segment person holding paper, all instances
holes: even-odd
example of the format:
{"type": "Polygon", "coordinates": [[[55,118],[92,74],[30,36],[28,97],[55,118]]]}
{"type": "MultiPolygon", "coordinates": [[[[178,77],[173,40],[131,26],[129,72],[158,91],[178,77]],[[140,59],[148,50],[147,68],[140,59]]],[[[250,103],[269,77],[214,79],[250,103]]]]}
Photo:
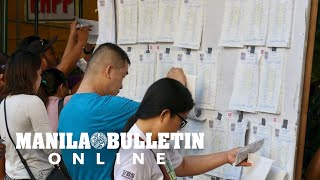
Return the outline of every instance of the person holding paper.
{"type": "Polygon", "coordinates": [[[77,23],[75,20],[70,26],[70,32],[69,37],[65,51],[62,58],[60,62],[52,46],[57,40],[57,35],[50,40],[42,39],[37,36],[31,36],[24,38],[17,49],[20,50],[27,50],[33,53],[41,55],[42,63],[42,71],[51,68],[56,68],[63,72],[67,77],[71,71],[75,68],[76,64],[80,57],[87,43],[89,32],[91,27],[87,26],[84,26],[78,29],[77,28],[77,23]]]}
{"type": "MultiPolygon", "coordinates": [[[[83,79],[78,90],[64,107],[60,114],[58,128],[58,133],[68,132],[73,133],[72,140],[78,142],[80,134],[86,131],[90,137],[97,132],[101,132],[106,133],[111,132],[120,133],[127,121],[129,117],[133,115],[138,110],[139,103],[122,97],[116,96],[122,87],[122,83],[128,72],[130,61],[126,52],[117,45],[110,43],[106,43],[99,46],[94,53],[89,63],[83,79]]],[[[117,149],[97,149],[93,148],[84,150],[78,149],[62,149],[62,157],[68,170],[69,174],[73,180],[111,180],[114,161],[116,157],[117,149]],[[73,164],[73,153],[84,154],[86,160],[84,164],[73,164]],[[97,152],[101,155],[101,161],[106,162],[102,165],[97,163],[97,152]]],[[[168,73],[167,77],[178,80],[184,85],[186,84],[186,78],[181,68],[172,68],[168,73]]]]}
{"type": "MultiPolygon", "coordinates": [[[[114,176],[116,180],[124,180],[128,179],[135,180],[149,179],[147,180],[170,179],[176,179],[176,176],[191,176],[205,173],[227,163],[231,164],[234,163],[239,148],[232,149],[227,151],[213,154],[182,157],[176,149],[160,150],[161,154],[165,152],[165,165],[157,165],[156,153],[160,151],[159,150],[143,149],[126,149],[120,148],[119,153],[119,162],[116,161],[114,169],[114,176]],[[133,153],[140,154],[144,154],[144,164],[137,163],[133,164],[133,153]]],[[[177,81],[169,78],[165,78],[157,81],[149,87],[137,111],[128,121],[123,132],[135,133],[139,134],[140,141],[146,141],[146,133],[152,133],[152,141],[158,141],[158,133],[165,133],[176,132],[187,124],[187,117],[194,104],[191,94],[187,88],[177,81]]],[[[241,162],[239,166],[250,166],[251,164],[247,162],[241,162]]]]}

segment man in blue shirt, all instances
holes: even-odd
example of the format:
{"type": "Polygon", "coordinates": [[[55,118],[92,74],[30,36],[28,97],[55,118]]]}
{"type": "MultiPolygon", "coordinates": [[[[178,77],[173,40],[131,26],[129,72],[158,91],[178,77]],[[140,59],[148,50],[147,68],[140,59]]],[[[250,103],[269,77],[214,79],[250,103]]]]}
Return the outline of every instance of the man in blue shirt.
{"type": "MultiPolygon", "coordinates": [[[[122,81],[128,73],[128,68],[130,61],[126,53],[118,46],[110,43],[106,43],[99,46],[93,55],[91,60],[88,65],[85,75],[78,90],[62,110],[59,119],[58,132],[68,132],[73,133],[72,141],[79,141],[80,133],[88,133],[90,138],[95,133],[101,133],[106,134],[112,132],[120,133],[130,116],[134,115],[140,103],[138,103],[128,99],[116,96],[122,87],[122,81]]],[[[85,180],[89,179],[96,180],[109,180],[113,176],[112,172],[117,150],[104,147],[102,149],[96,148],[91,145],[91,149],[68,149],[62,150],[62,157],[67,167],[69,174],[73,180],[85,180]],[[84,156],[84,163],[80,164],[77,160],[73,165],[74,158],[73,155],[75,152],[80,158],[82,152],[84,156]],[[99,161],[105,164],[98,164],[97,153],[100,153],[99,161]]],[[[186,79],[182,69],[178,68],[172,68],[168,73],[167,77],[175,79],[185,85],[186,79]]]]}

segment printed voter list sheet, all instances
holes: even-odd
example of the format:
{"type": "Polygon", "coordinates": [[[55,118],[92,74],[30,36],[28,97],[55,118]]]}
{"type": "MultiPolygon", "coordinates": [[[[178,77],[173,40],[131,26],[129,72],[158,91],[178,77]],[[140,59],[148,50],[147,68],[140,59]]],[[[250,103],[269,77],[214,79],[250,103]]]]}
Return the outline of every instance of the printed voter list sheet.
{"type": "Polygon", "coordinates": [[[139,8],[138,35],[138,42],[155,42],[156,40],[156,31],[158,8],[158,0],[138,0],[139,8]]]}
{"type": "Polygon", "coordinates": [[[204,0],[181,0],[180,11],[180,12],[177,31],[176,30],[174,41],[174,46],[180,47],[183,48],[196,49],[200,49],[200,45],[201,41],[203,28],[204,14],[204,0]]]}
{"type": "Polygon", "coordinates": [[[178,51],[177,54],[175,63],[175,67],[179,67],[183,69],[185,74],[192,75],[196,75],[196,60],[198,56],[198,52],[193,52],[187,53],[183,51],[178,51]]]}
{"type": "Polygon", "coordinates": [[[269,7],[270,0],[246,0],[245,2],[244,9],[246,13],[244,13],[245,15],[245,20],[244,27],[245,29],[244,34],[245,36],[244,41],[244,45],[256,45],[261,46],[265,45],[268,27],[268,23],[269,7]]]}
{"type": "Polygon", "coordinates": [[[118,23],[118,38],[117,43],[120,44],[135,44],[137,41],[137,32],[138,26],[137,28],[138,22],[138,0],[117,0],[118,23]]]}
{"type": "Polygon", "coordinates": [[[243,22],[242,17],[244,17],[243,10],[244,6],[243,5],[242,0],[226,0],[225,3],[224,13],[223,20],[222,31],[220,37],[219,46],[230,47],[243,47],[243,22]]]}
{"type": "Polygon", "coordinates": [[[176,32],[178,23],[179,12],[180,4],[180,0],[159,0],[159,5],[157,21],[156,36],[156,41],[161,42],[174,42],[174,33],[176,32]]]}
{"type": "Polygon", "coordinates": [[[294,5],[294,0],[270,0],[270,8],[269,19],[268,36],[266,45],[269,47],[290,47],[291,33],[292,25],[292,21],[294,5]]]}
{"type": "Polygon", "coordinates": [[[136,92],[137,98],[141,101],[145,93],[148,88],[154,81],[155,68],[156,60],[156,53],[154,52],[145,53],[147,52],[141,52],[140,54],[139,52],[137,67],[137,83],[136,92]]]}
{"type": "Polygon", "coordinates": [[[255,154],[260,155],[266,157],[270,157],[271,149],[271,141],[272,127],[270,123],[267,123],[265,118],[262,118],[261,122],[259,123],[258,123],[255,121],[250,121],[250,126],[249,143],[252,143],[258,140],[263,139],[264,139],[264,143],[263,147],[255,154]]]}
{"type": "Polygon", "coordinates": [[[260,51],[255,49],[252,53],[252,49],[240,50],[240,57],[237,64],[236,71],[234,78],[234,85],[232,94],[231,99],[229,103],[229,109],[242,111],[249,112],[255,112],[256,110],[259,86],[259,69],[260,51]]]}
{"type": "Polygon", "coordinates": [[[196,107],[203,109],[205,109],[214,110],[215,106],[215,102],[216,96],[218,76],[219,64],[219,52],[217,49],[216,51],[208,53],[202,52],[200,52],[199,56],[197,59],[197,78],[196,95],[195,99],[196,103],[196,107]]]}
{"type": "Polygon", "coordinates": [[[97,38],[98,38],[99,30],[99,25],[98,21],[83,19],[81,19],[77,17],[75,17],[75,19],[80,25],[81,26],[91,26],[91,31],[89,31],[89,35],[87,43],[92,44],[96,44],[97,38]]]}
{"type": "Polygon", "coordinates": [[[289,174],[292,174],[293,170],[292,164],[294,164],[294,159],[295,155],[296,139],[296,131],[294,127],[292,127],[288,126],[288,120],[284,120],[284,121],[283,125],[275,124],[272,131],[271,155],[271,159],[275,160],[274,165],[275,165],[288,171],[289,174]]]}
{"type": "MultiPolygon", "coordinates": [[[[206,125],[205,121],[197,121],[189,119],[188,118],[187,130],[186,132],[190,133],[205,133],[205,125],[206,125]]],[[[192,138],[190,142],[191,149],[186,150],[186,155],[190,156],[191,155],[201,155],[206,154],[204,149],[193,149],[192,146],[192,138]]],[[[205,148],[207,144],[205,140],[204,145],[205,148]]],[[[204,134],[204,138],[206,141],[206,135],[204,134]]]]}
{"type": "MultiPolygon", "coordinates": [[[[228,121],[223,114],[223,113],[218,112],[217,116],[212,118],[215,120],[210,120],[209,123],[209,128],[212,132],[212,153],[220,152],[223,151],[227,150],[227,141],[228,121]]],[[[208,174],[214,176],[223,177],[224,175],[224,167],[222,166],[220,167],[215,169],[207,173],[208,174]]]]}
{"type": "Polygon", "coordinates": [[[124,78],[123,83],[123,89],[120,90],[119,96],[125,97],[136,101],[138,100],[136,96],[137,77],[138,67],[138,57],[139,55],[137,51],[132,49],[130,46],[127,50],[127,53],[131,62],[130,67],[128,70],[128,75],[124,78]]]}
{"type": "Polygon", "coordinates": [[[99,29],[98,38],[96,44],[103,44],[108,42],[115,43],[115,12],[114,1],[112,0],[97,0],[98,15],[99,23],[99,29]]]}
{"type": "Polygon", "coordinates": [[[257,111],[269,113],[279,114],[281,112],[279,107],[280,96],[282,85],[284,64],[285,58],[285,54],[284,50],[277,49],[275,50],[267,49],[262,56],[261,61],[260,83],[259,88],[259,95],[258,100],[257,111]]]}
{"type": "Polygon", "coordinates": [[[170,69],[175,66],[175,65],[177,58],[177,54],[174,52],[170,52],[170,51],[168,48],[166,52],[159,52],[157,55],[156,72],[156,79],[154,80],[158,80],[162,78],[165,78],[170,69]]]}

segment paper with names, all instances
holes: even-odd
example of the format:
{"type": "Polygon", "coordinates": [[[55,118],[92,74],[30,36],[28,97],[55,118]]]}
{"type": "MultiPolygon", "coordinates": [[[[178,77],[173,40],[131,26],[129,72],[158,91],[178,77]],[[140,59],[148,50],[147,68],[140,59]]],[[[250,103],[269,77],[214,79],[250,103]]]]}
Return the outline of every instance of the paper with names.
{"type": "MultiPolygon", "coordinates": [[[[217,119],[213,121],[213,138],[212,136],[213,142],[213,152],[219,152],[231,149],[237,147],[241,147],[245,145],[245,136],[248,126],[248,120],[246,119],[242,119],[242,121],[238,123],[238,119],[229,119],[221,118],[221,121],[217,119]]],[[[226,179],[239,179],[241,175],[241,167],[234,167],[231,165],[227,164],[225,165],[220,167],[214,170],[207,173],[208,174],[226,179]]]]}
{"type": "Polygon", "coordinates": [[[180,0],[159,0],[159,5],[157,21],[156,36],[156,41],[161,42],[174,42],[174,33],[176,32],[178,23],[179,12],[180,4],[180,0]]]}
{"type": "Polygon", "coordinates": [[[177,55],[175,63],[175,67],[179,67],[183,69],[185,74],[192,75],[196,75],[196,60],[198,56],[198,53],[196,52],[191,52],[189,55],[185,52],[181,51],[177,53],[177,55]]]}
{"type": "Polygon", "coordinates": [[[242,162],[243,161],[248,158],[248,154],[250,153],[254,153],[258,151],[262,147],[264,143],[264,139],[259,139],[261,140],[258,140],[241,148],[238,152],[236,156],[236,160],[233,164],[233,166],[235,166],[242,162]]]}
{"type": "Polygon", "coordinates": [[[120,90],[119,96],[122,96],[136,101],[138,100],[136,96],[137,79],[138,65],[138,56],[137,51],[132,50],[129,52],[127,52],[129,58],[131,63],[128,69],[128,75],[124,78],[123,83],[123,89],[120,90]]]}
{"type": "Polygon", "coordinates": [[[278,126],[274,126],[272,132],[271,155],[271,159],[275,160],[274,165],[275,165],[282,168],[286,170],[287,170],[290,175],[293,170],[291,166],[294,162],[295,153],[296,137],[296,132],[294,128],[288,127],[288,129],[282,128],[279,124],[278,126]]]}
{"type": "Polygon", "coordinates": [[[177,58],[177,54],[173,52],[165,53],[167,52],[159,52],[157,55],[156,73],[156,79],[154,80],[158,80],[162,78],[165,78],[170,69],[175,66],[177,58]]]}
{"type": "Polygon", "coordinates": [[[195,99],[196,103],[196,107],[203,109],[205,109],[214,110],[215,106],[215,102],[216,96],[218,75],[219,65],[218,60],[219,52],[216,51],[210,54],[202,52],[197,60],[197,78],[196,95],[195,99]]]}
{"type": "Polygon", "coordinates": [[[232,47],[243,47],[243,19],[242,21],[243,13],[243,8],[244,8],[243,4],[243,0],[226,0],[225,3],[224,13],[223,20],[222,31],[220,37],[219,46],[232,47]]]}
{"type": "Polygon", "coordinates": [[[98,17],[99,21],[99,35],[96,44],[103,44],[108,42],[115,43],[115,11],[114,0],[97,0],[98,17]]]}
{"type": "MultiPolygon", "coordinates": [[[[227,138],[228,126],[228,122],[226,118],[219,113],[221,116],[214,119],[209,121],[209,128],[211,129],[212,133],[212,153],[215,153],[227,150],[227,144],[228,136],[227,138]]],[[[224,169],[223,166],[221,166],[207,173],[213,176],[216,176],[223,177],[224,173],[224,169]]]]}
{"type": "MultiPolygon", "coordinates": [[[[186,132],[191,133],[205,133],[204,129],[206,124],[204,121],[196,121],[191,119],[189,120],[188,118],[188,123],[186,128],[187,128],[186,132]]],[[[201,155],[206,154],[204,149],[190,149],[186,150],[186,156],[195,155],[201,155]]],[[[192,138],[190,142],[191,148],[192,146],[192,138]]],[[[206,140],[204,143],[204,147],[206,147],[206,140]]],[[[206,138],[205,135],[204,138],[206,138]]]]}
{"type": "Polygon", "coordinates": [[[134,44],[137,42],[138,18],[138,0],[117,0],[118,24],[118,36],[117,43],[120,44],[134,44]]]}
{"type": "Polygon", "coordinates": [[[229,103],[229,109],[234,110],[249,112],[255,112],[256,110],[258,94],[259,86],[259,65],[260,53],[258,49],[253,53],[249,52],[249,50],[241,50],[240,53],[239,58],[236,69],[236,72],[234,76],[234,81],[232,94],[231,99],[229,103]]]}
{"type": "Polygon", "coordinates": [[[258,123],[251,121],[250,126],[249,143],[252,143],[260,139],[264,139],[264,144],[262,148],[258,151],[257,150],[256,154],[259,155],[266,157],[270,157],[271,149],[271,139],[272,127],[270,123],[265,123],[267,124],[263,125],[260,123],[258,123]]]}
{"type": "Polygon", "coordinates": [[[260,46],[265,45],[268,27],[269,6],[270,0],[246,0],[245,3],[244,8],[246,12],[245,15],[245,30],[244,45],[258,45],[260,46]]]}
{"type": "Polygon", "coordinates": [[[88,38],[87,43],[92,44],[96,44],[97,38],[98,38],[99,30],[99,25],[98,21],[91,20],[85,19],[81,19],[77,17],[75,17],[75,20],[79,23],[80,27],[83,26],[91,26],[91,31],[90,29],[88,38]]]}
{"type": "Polygon", "coordinates": [[[153,52],[148,53],[144,52],[139,54],[137,62],[137,80],[136,93],[137,99],[141,101],[146,91],[149,87],[154,81],[155,68],[156,60],[156,54],[157,53],[153,52]]]}
{"type": "Polygon", "coordinates": [[[138,0],[139,8],[139,13],[138,18],[139,16],[138,27],[138,42],[156,42],[156,30],[157,20],[156,22],[158,11],[158,0],[138,0]]]}
{"type": "Polygon", "coordinates": [[[279,104],[282,85],[283,75],[283,68],[285,59],[285,55],[284,50],[277,49],[276,51],[268,50],[265,51],[264,55],[262,55],[261,62],[260,82],[259,89],[259,94],[257,107],[257,111],[277,114],[281,113],[279,104]]]}
{"type": "Polygon", "coordinates": [[[271,47],[290,47],[291,34],[292,28],[293,13],[294,5],[294,0],[270,0],[270,1],[269,23],[267,41],[266,46],[271,47]]]}
{"type": "Polygon", "coordinates": [[[177,31],[176,30],[174,41],[174,46],[180,47],[183,48],[196,49],[200,49],[200,45],[202,36],[204,17],[204,0],[181,0],[180,8],[180,12],[177,31]]]}

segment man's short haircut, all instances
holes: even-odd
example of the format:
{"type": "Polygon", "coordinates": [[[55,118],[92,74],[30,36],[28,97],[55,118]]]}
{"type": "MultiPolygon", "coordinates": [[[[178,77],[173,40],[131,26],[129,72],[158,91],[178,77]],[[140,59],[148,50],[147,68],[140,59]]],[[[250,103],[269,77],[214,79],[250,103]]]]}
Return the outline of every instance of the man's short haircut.
{"type": "Polygon", "coordinates": [[[128,56],[126,52],[117,45],[115,44],[110,43],[106,43],[102,44],[97,48],[93,54],[91,59],[88,64],[86,72],[91,71],[92,68],[95,72],[96,70],[96,69],[106,65],[111,65],[111,64],[117,67],[123,67],[127,62],[129,66],[130,65],[130,61],[128,56]]]}

